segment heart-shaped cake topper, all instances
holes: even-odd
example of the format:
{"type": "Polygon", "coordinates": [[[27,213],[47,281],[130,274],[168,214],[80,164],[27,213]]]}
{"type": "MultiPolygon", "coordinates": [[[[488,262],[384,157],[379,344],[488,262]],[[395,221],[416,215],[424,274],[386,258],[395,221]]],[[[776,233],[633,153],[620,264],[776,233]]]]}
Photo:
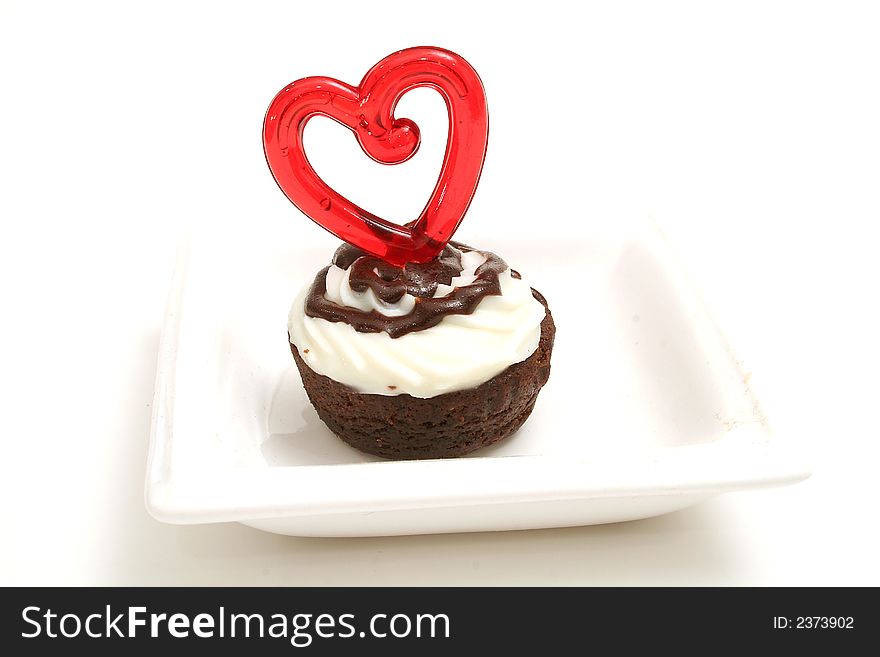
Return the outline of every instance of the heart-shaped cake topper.
{"type": "Polygon", "coordinates": [[[478,184],[486,150],[488,134],[488,118],[484,89],[476,72],[462,57],[441,48],[417,47],[396,52],[373,66],[357,88],[328,77],[306,77],[285,87],[271,102],[264,121],[263,141],[266,159],[276,181],[289,200],[310,218],[336,236],[373,255],[399,266],[409,262],[427,262],[438,255],[452,236],[466,212],[478,184]],[[373,215],[330,188],[316,173],[304,153],[303,135],[306,122],[315,115],[328,116],[352,130],[366,155],[383,164],[400,164],[415,155],[421,141],[418,127],[410,120],[393,116],[398,102],[405,93],[420,86],[436,89],[446,101],[449,119],[448,139],[443,164],[436,186],[419,217],[402,226],[373,215]]]}

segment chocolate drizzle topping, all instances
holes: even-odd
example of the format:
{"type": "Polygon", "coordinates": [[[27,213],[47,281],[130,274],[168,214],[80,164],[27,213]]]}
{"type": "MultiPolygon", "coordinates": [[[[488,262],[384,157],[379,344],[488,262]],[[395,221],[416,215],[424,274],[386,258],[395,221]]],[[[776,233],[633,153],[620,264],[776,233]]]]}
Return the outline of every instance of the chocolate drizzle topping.
{"type": "MultiPolygon", "coordinates": [[[[413,310],[407,315],[388,317],[374,310],[367,312],[354,308],[340,305],[326,299],[326,277],[329,266],[319,272],[307,295],[305,306],[305,315],[335,322],[345,322],[360,332],[386,332],[393,338],[435,326],[448,314],[471,314],[486,295],[501,295],[499,275],[508,268],[505,262],[495,254],[481,251],[488,259],[476,270],[474,282],[466,286],[454,288],[447,296],[434,298],[439,283],[449,285],[463,270],[461,259],[462,253],[476,250],[461,243],[450,242],[437,258],[427,263],[408,263],[402,267],[397,267],[347,244],[340,246],[335,253],[332,262],[341,269],[350,269],[349,284],[352,290],[359,293],[371,288],[379,300],[388,303],[397,303],[407,293],[416,298],[413,310]]],[[[511,271],[512,276],[519,278],[518,273],[511,271]]]]}

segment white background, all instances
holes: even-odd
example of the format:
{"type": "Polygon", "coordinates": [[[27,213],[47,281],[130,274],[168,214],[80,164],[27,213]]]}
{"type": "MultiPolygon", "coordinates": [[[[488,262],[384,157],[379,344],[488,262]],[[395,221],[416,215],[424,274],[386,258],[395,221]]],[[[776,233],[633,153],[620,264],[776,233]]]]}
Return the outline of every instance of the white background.
{"type": "MultiPolygon", "coordinates": [[[[0,192],[2,304],[3,539],[0,543],[0,584],[880,584],[876,472],[880,456],[878,320],[880,168],[880,13],[871,3],[456,3],[439,3],[56,3],[0,4],[0,192]],[[259,142],[263,112],[276,91],[297,77],[323,73],[355,84],[371,64],[399,47],[436,44],[463,54],[479,70],[487,90],[492,126],[483,180],[460,236],[574,231],[579,218],[654,217],[698,281],[706,301],[753,373],[751,381],[777,429],[794,435],[812,457],[814,477],[791,488],[733,494],[666,517],[618,525],[509,533],[361,539],[302,539],[268,535],[238,525],[166,526],[151,519],[143,508],[142,491],[158,337],[177,239],[193,221],[232,226],[258,216],[320,232],[285,201],[267,171],[259,142]]],[[[427,92],[400,109],[423,127],[424,149],[412,163],[391,169],[369,163],[343,129],[315,123],[306,138],[319,172],[366,207],[399,220],[419,210],[433,183],[443,139],[442,103],[427,92]]]]}

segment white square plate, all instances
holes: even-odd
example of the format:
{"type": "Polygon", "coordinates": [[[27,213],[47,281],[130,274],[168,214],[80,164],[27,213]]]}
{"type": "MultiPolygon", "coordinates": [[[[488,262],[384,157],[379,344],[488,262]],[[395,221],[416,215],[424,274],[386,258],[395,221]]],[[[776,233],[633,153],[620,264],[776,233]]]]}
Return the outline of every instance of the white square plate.
{"type": "Polygon", "coordinates": [[[260,529],[286,534],[328,536],[383,535],[553,527],[633,520],[677,510],[721,492],[796,482],[809,474],[787,445],[774,438],[733,354],[658,233],[650,224],[583,227],[577,239],[476,244],[497,252],[548,298],[558,329],[551,376],[527,425],[506,441],[461,459],[385,462],[350,449],[327,430],[307,401],[286,342],[286,315],[296,292],[328,261],[331,253],[251,225],[244,234],[198,233],[180,252],[161,343],[146,489],[147,508],[159,520],[175,523],[241,522],[260,529]]]}

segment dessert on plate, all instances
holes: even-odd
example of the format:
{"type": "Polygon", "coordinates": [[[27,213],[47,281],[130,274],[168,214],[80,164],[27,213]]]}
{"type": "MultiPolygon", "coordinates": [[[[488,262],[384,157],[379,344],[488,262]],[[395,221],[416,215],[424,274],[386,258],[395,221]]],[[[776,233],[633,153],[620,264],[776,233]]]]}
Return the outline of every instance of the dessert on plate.
{"type": "Polygon", "coordinates": [[[290,311],[288,329],[290,346],[310,401],[329,428],[347,443],[363,451],[388,458],[438,458],[460,456],[509,436],[527,419],[549,374],[555,327],[545,299],[494,254],[450,242],[437,260],[424,264],[410,263],[398,268],[346,244],[337,249],[331,265],[323,269],[295,300],[290,311]]]}
{"type": "Polygon", "coordinates": [[[443,458],[461,456],[510,436],[527,420],[549,375],[555,328],[546,300],[495,253],[450,241],[474,194],[485,154],[488,126],[483,88],[475,71],[459,56],[439,48],[412,48],[391,55],[372,68],[356,89],[330,78],[305,78],[283,89],[268,108],[264,129],[264,146],[269,167],[286,196],[316,222],[346,241],[293,301],[288,318],[288,341],[307,393],[320,418],[341,439],[361,451],[391,459],[443,458]],[[367,154],[388,165],[406,161],[419,146],[419,130],[410,120],[394,118],[395,104],[405,92],[418,86],[434,87],[445,97],[450,117],[446,158],[434,193],[419,218],[403,227],[378,218],[336,193],[316,175],[302,149],[302,130],[308,119],[317,114],[327,115],[350,128],[367,154]]]}

